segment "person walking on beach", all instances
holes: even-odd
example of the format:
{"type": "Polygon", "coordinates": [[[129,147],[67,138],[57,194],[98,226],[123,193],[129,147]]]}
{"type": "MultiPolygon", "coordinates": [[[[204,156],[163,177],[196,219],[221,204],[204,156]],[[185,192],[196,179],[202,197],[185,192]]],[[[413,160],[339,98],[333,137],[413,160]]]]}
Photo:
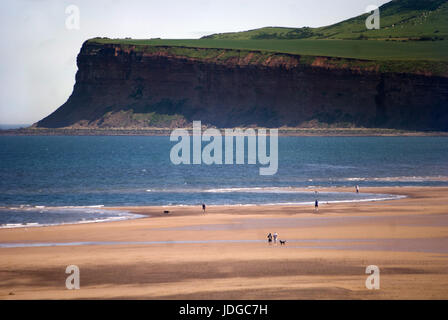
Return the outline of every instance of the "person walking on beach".
{"type": "Polygon", "coordinates": [[[315,203],[315,212],[318,212],[318,208],[319,204],[318,205],[318,201],[316,198],[315,203]]]}
{"type": "Polygon", "coordinates": [[[272,242],[272,235],[270,232],[267,237],[268,239],[268,243],[271,244],[272,242]]]}
{"type": "Polygon", "coordinates": [[[278,233],[276,231],[273,235],[273,238],[275,245],[278,237],[278,233]]]}
{"type": "Polygon", "coordinates": [[[206,207],[206,206],[203,202],[202,207],[204,213],[205,213],[206,207]]]}
{"type": "Polygon", "coordinates": [[[359,193],[359,187],[357,184],[355,188],[356,189],[356,193],[359,193]]]}

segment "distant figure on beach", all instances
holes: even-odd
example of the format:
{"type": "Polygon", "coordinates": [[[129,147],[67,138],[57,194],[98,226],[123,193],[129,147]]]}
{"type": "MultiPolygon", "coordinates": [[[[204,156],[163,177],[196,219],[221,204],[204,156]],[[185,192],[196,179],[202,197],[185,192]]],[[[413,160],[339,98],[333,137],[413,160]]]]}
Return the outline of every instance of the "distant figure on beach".
{"type": "Polygon", "coordinates": [[[355,188],[356,189],[356,193],[359,193],[359,187],[357,184],[355,188]]]}
{"type": "Polygon", "coordinates": [[[319,207],[318,201],[316,198],[315,203],[315,212],[319,211],[318,210],[318,205],[319,207]]]}
{"type": "Polygon", "coordinates": [[[270,232],[267,237],[268,239],[268,243],[271,244],[272,242],[272,235],[270,232]]]}
{"type": "Polygon", "coordinates": [[[275,243],[277,242],[278,234],[276,231],[273,235],[274,244],[275,243]]]}
{"type": "Polygon", "coordinates": [[[206,207],[206,206],[203,202],[202,207],[204,213],[205,213],[206,207]]]}

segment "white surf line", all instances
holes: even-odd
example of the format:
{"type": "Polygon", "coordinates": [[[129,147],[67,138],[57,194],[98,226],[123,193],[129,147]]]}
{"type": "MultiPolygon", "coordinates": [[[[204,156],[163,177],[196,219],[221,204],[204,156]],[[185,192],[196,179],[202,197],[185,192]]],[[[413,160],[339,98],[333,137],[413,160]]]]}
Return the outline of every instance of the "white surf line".
{"type": "MultiPolygon", "coordinates": [[[[145,218],[149,218],[151,215],[146,215],[138,214],[127,211],[118,211],[115,209],[120,207],[105,207],[102,205],[97,205],[95,206],[80,206],[48,207],[42,206],[47,210],[68,209],[95,208],[100,208],[108,211],[115,212],[122,215],[100,219],[75,221],[71,222],[47,223],[42,224],[37,222],[0,224],[0,229],[24,228],[33,227],[47,227],[65,225],[70,225],[96,223],[130,220],[145,218]]],[[[323,204],[352,203],[365,202],[371,202],[395,200],[403,199],[409,197],[405,195],[387,194],[373,194],[372,195],[390,196],[390,197],[341,200],[329,200],[327,201],[323,200],[318,203],[323,204]]],[[[207,206],[209,207],[233,207],[256,206],[256,207],[263,206],[298,206],[313,205],[314,201],[305,202],[294,202],[272,203],[264,203],[258,204],[254,203],[240,204],[213,204],[207,206]]],[[[185,204],[179,204],[177,205],[150,205],[149,207],[171,208],[176,207],[189,207],[193,208],[199,205],[185,204]]],[[[14,210],[23,208],[10,207],[10,208],[5,207],[5,208],[14,210]]],[[[30,207],[36,209],[37,207],[30,207]]]]}
{"type": "MultiPolygon", "coordinates": [[[[383,197],[374,198],[353,199],[345,200],[319,200],[319,204],[328,204],[347,203],[370,202],[397,200],[408,198],[408,195],[384,194],[377,194],[383,196],[383,197]],[[385,195],[389,196],[391,197],[384,197],[385,195]]],[[[210,204],[206,206],[210,208],[213,207],[235,207],[254,206],[258,207],[267,206],[297,206],[314,205],[315,201],[308,201],[304,202],[286,202],[264,203],[256,203],[234,204],[210,204]]],[[[166,205],[148,205],[148,207],[174,208],[181,207],[186,207],[191,208],[198,207],[198,205],[192,204],[170,204],[166,205]]]]}

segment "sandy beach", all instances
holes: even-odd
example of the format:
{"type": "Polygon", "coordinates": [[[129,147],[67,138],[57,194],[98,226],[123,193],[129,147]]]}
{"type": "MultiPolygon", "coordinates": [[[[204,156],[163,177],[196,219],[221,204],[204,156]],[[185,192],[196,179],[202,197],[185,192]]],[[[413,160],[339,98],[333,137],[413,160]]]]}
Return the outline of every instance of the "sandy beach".
{"type": "MultiPolygon", "coordinates": [[[[378,188],[362,188],[361,192],[384,193],[408,196],[402,199],[386,201],[330,204],[321,203],[317,215],[313,206],[209,206],[204,215],[200,207],[139,207],[119,208],[149,216],[141,219],[112,222],[28,228],[0,229],[0,292],[0,299],[448,299],[448,187],[382,187],[378,188]],[[77,265],[80,270],[80,290],[67,290],[65,286],[66,275],[65,270],[68,265],[77,265]],[[380,290],[368,290],[365,285],[367,277],[365,270],[371,264],[380,268],[380,290]],[[279,234],[279,239],[287,241],[285,245],[267,243],[266,237],[269,232],[279,234]]],[[[352,188],[321,188],[320,191],[340,191],[353,192],[352,188]]]]}

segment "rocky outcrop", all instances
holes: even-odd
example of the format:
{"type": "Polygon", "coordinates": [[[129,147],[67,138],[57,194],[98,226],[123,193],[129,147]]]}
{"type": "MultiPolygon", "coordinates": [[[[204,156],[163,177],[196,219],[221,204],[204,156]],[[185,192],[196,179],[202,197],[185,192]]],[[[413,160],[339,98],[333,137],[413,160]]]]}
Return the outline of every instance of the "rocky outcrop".
{"type": "Polygon", "coordinates": [[[101,128],[124,127],[180,127],[188,125],[192,120],[201,120],[203,124],[221,127],[254,126],[279,127],[283,126],[296,127],[349,126],[448,131],[448,77],[441,75],[436,76],[422,72],[385,72],[379,64],[363,61],[259,52],[215,49],[126,46],[115,44],[103,44],[87,41],[83,46],[77,58],[78,68],[74,90],[67,102],[53,113],[37,123],[37,127],[57,128],[62,127],[97,127],[101,128]]]}

